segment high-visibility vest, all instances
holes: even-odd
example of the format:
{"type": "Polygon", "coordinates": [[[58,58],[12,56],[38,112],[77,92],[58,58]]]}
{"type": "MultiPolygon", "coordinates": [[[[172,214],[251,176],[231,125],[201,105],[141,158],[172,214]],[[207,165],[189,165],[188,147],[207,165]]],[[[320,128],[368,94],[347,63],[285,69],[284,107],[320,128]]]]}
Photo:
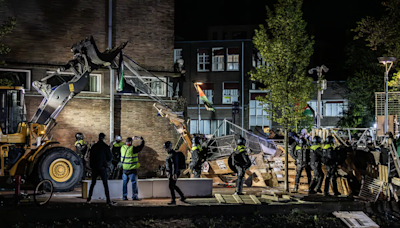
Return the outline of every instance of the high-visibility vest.
{"type": "Polygon", "coordinates": [[[199,150],[200,153],[202,151],[202,147],[198,144],[194,146],[192,146],[192,151],[199,150]]]}
{"type": "Polygon", "coordinates": [[[134,154],[133,153],[133,146],[123,145],[121,148],[121,156],[120,161],[122,162],[122,166],[124,170],[128,170],[137,169],[141,166],[140,165],[138,157],[138,153],[134,154]]]}
{"type": "Polygon", "coordinates": [[[321,146],[317,144],[318,145],[313,145],[309,148],[313,151],[314,151],[318,149],[319,148],[321,148],[321,146]]]}
{"type": "Polygon", "coordinates": [[[84,141],[83,140],[79,140],[75,142],[75,147],[79,142],[79,144],[84,145],[85,145],[84,141]]]}
{"type": "Polygon", "coordinates": [[[122,142],[117,143],[116,141],[113,145],[113,147],[118,147],[118,148],[123,146],[124,144],[125,146],[125,143],[121,141],[122,142]]]}

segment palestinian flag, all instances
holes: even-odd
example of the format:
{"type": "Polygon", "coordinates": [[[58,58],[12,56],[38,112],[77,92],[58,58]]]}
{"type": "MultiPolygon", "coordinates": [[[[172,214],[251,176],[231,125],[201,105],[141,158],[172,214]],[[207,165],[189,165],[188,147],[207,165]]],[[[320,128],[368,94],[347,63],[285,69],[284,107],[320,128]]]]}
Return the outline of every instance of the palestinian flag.
{"type": "Polygon", "coordinates": [[[117,91],[122,91],[124,86],[124,64],[122,50],[120,53],[119,62],[118,71],[117,84],[118,86],[117,91]]]}
{"type": "Polygon", "coordinates": [[[202,100],[205,106],[208,111],[212,111],[215,112],[215,110],[212,106],[212,105],[207,98],[202,90],[199,85],[196,85],[196,88],[199,94],[199,99],[202,100]]]}

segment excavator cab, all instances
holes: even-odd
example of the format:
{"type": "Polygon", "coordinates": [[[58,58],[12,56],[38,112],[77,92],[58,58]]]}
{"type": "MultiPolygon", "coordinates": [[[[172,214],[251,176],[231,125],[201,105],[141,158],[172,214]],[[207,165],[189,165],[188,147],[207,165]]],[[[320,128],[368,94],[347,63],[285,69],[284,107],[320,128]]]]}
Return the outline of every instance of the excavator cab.
{"type": "Polygon", "coordinates": [[[22,126],[22,122],[26,120],[24,100],[24,91],[23,87],[19,86],[0,86],[0,126],[2,135],[8,135],[18,133],[21,131],[22,126]]]}

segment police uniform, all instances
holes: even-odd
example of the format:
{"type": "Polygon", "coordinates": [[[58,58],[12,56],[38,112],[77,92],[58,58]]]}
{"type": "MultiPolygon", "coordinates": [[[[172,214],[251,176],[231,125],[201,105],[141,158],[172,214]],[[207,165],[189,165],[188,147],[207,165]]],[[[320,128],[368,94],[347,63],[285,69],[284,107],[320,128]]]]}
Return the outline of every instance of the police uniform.
{"type": "Polygon", "coordinates": [[[86,153],[88,148],[87,143],[84,142],[83,139],[80,139],[75,142],[76,152],[81,158],[85,158],[84,157],[86,153]]]}
{"type": "Polygon", "coordinates": [[[118,172],[118,163],[120,162],[121,152],[121,147],[126,144],[125,143],[121,141],[115,141],[112,145],[111,151],[113,155],[112,166],[113,164],[113,170],[111,176],[112,179],[121,179],[122,177],[122,172],[118,172]]]}
{"type": "Polygon", "coordinates": [[[246,169],[251,166],[251,163],[249,158],[246,152],[245,146],[239,144],[235,149],[233,153],[232,159],[233,159],[232,163],[236,169],[237,173],[236,190],[236,194],[242,194],[243,184],[245,172],[246,169]]]}
{"type": "Polygon", "coordinates": [[[201,172],[201,166],[203,161],[201,154],[202,156],[202,148],[200,144],[197,144],[193,146],[191,152],[191,160],[189,165],[194,175],[194,178],[200,178],[201,172]]]}
{"type": "Polygon", "coordinates": [[[310,150],[309,146],[306,145],[308,144],[301,144],[301,146],[296,144],[295,151],[293,158],[295,159],[296,167],[296,174],[294,191],[298,191],[298,186],[302,171],[305,169],[307,176],[308,180],[308,184],[310,185],[311,179],[311,168],[309,164],[310,162],[310,150]]]}
{"type": "Polygon", "coordinates": [[[336,151],[329,142],[327,145],[326,143],[322,149],[322,160],[325,165],[327,169],[327,173],[325,181],[324,191],[324,195],[329,195],[329,188],[331,180],[332,180],[332,185],[334,194],[336,195],[340,195],[340,194],[337,187],[337,162],[336,151]]]}
{"type": "Polygon", "coordinates": [[[321,167],[321,156],[322,152],[321,149],[321,145],[318,143],[316,143],[310,147],[310,162],[311,170],[312,168],[314,174],[313,178],[309,187],[309,193],[314,194],[312,193],[318,192],[322,192],[321,189],[322,182],[324,177],[324,174],[321,167]]]}

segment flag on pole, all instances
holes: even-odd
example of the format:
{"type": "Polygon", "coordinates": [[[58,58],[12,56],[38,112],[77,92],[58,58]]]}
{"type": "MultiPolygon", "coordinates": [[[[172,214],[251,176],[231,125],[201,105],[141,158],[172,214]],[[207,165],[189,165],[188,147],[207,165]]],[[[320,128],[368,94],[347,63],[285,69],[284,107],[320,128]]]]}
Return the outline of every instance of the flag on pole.
{"type": "Polygon", "coordinates": [[[209,101],[199,85],[195,85],[197,86],[197,90],[199,94],[199,99],[202,100],[205,106],[208,111],[212,111],[215,112],[215,110],[212,106],[212,105],[209,101]]]}
{"type": "Polygon", "coordinates": [[[124,64],[122,51],[121,50],[119,60],[118,73],[118,77],[117,82],[119,82],[117,91],[122,91],[124,86],[124,64]]]}

